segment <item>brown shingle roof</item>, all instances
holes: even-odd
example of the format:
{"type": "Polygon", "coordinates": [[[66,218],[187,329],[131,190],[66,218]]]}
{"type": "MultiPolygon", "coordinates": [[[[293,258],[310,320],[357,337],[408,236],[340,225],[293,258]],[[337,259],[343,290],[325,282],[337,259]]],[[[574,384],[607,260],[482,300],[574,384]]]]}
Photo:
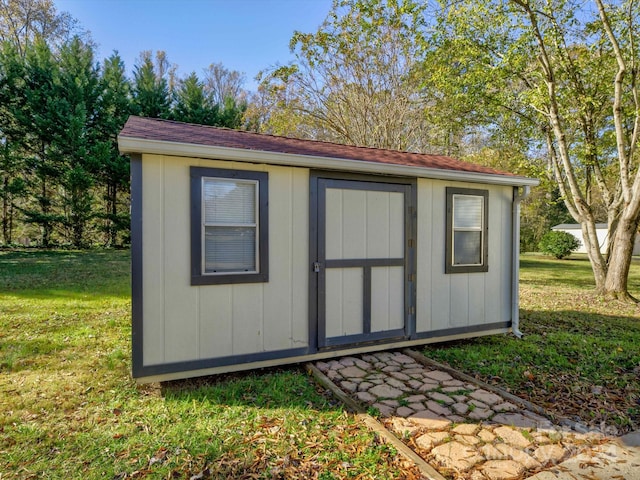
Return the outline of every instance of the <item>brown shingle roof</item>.
{"type": "Polygon", "coordinates": [[[514,176],[513,174],[465,162],[446,156],[405,152],[373,148],[344,145],[326,142],[262,134],[216,127],[184,123],[174,121],[130,116],[119,136],[141,139],[231,148],[279,153],[364,161],[371,162],[465,172],[514,176]]]}

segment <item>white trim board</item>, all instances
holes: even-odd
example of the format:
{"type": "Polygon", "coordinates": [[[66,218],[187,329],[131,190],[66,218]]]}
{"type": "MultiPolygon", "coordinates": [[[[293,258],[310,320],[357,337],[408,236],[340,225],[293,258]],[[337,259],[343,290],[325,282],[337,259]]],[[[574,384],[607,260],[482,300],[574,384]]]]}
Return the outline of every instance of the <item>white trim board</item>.
{"type": "Polygon", "coordinates": [[[521,186],[537,186],[540,180],[526,177],[460,171],[403,165],[338,158],[283,153],[185,143],[144,139],[125,136],[118,136],[118,144],[121,153],[126,154],[138,153],[149,154],[171,155],[183,157],[225,160],[276,165],[305,167],[315,169],[324,169],[375,174],[397,175],[408,177],[426,178],[498,185],[521,186]]]}

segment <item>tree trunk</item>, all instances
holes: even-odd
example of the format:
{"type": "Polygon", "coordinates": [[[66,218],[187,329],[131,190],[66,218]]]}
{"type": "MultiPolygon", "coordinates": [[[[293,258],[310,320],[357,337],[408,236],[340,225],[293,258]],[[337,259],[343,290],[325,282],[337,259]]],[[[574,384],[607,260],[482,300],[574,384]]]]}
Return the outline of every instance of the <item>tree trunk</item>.
{"type": "Polygon", "coordinates": [[[595,226],[593,219],[587,220],[582,219],[580,222],[582,230],[584,243],[594,276],[595,283],[597,291],[602,292],[604,289],[608,271],[606,263],[601,253],[595,226]]]}
{"type": "Polygon", "coordinates": [[[13,236],[14,214],[14,209],[13,198],[12,201],[9,205],[8,229],[8,235],[6,240],[7,244],[11,244],[13,241],[13,236]]]}
{"type": "Polygon", "coordinates": [[[48,249],[51,235],[50,228],[50,223],[47,217],[49,213],[47,193],[46,184],[46,180],[42,178],[41,194],[41,198],[40,202],[41,210],[43,216],[42,227],[42,246],[48,249]]]}
{"type": "Polygon", "coordinates": [[[73,245],[77,248],[82,248],[83,246],[84,229],[85,225],[83,219],[81,219],[79,215],[72,216],[72,237],[73,245]]]}
{"type": "Polygon", "coordinates": [[[639,220],[638,218],[630,219],[623,217],[620,221],[616,230],[611,249],[610,263],[607,272],[606,279],[602,293],[607,296],[622,300],[627,300],[638,301],[629,294],[627,288],[627,282],[639,220]]]}
{"type": "Polygon", "coordinates": [[[117,184],[114,183],[108,187],[110,188],[110,195],[109,202],[111,210],[110,212],[111,214],[110,240],[111,246],[115,246],[117,241],[116,214],[117,216],[117,184]]]}
{"type": "Polygon", "coordinates": [[[3,206],[2,225],[3,237],[5,245],[9,245],[11,243],[9,225],[9,202],[8,195],[9,197],[8,188],[8,176],[4,176],[3,195],[3,206]]]}

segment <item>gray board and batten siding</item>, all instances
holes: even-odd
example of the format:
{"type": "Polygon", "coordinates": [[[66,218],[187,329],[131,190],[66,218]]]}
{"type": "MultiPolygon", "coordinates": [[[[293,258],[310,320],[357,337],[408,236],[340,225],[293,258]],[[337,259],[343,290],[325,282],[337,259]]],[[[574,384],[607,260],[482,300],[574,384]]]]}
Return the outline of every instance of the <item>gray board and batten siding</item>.
{"type": "Polygon", "coordinates": [[[402,347],[517,330],[519,201],[537,181],[446,157],[358,147],[258,134],[163,120],[131,117],[118,137],[120,152],[131,155],[132,201],[132,339],[133,377],[142,382],[176,379],[320,359],[347,354],[402,347]]]}

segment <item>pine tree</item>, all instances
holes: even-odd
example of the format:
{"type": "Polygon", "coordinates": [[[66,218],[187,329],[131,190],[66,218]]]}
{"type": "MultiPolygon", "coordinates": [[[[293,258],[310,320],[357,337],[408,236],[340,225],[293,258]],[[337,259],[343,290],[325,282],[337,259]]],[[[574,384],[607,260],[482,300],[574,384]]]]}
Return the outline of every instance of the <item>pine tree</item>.
{"type": "Polygon", "coordinates": [[[2,227],[2,236],[4,244],[12,244],[17,210],[26,190],[26,183],[23,178],[25,165],[22,153],[21,140],[25,133],[16,120],[15,114],[21,107],[21,90],[20,86],[24,71],[24,63],[14,46],[6,42],[0,52],[0,197],[2,201],[1,219],[2,227]]]}
{"type": "Polygon", "coordinates": [[[165,76],[156,74],[155,68],[149,52],[143,52],[142,59],[142,63],[134,68],[133,97],[133,113],[142,116],[156,118],[168,118],[170,109],[170,98],[168,85],[165,76]]]}
{"type": "Polygon", "coordinates": [[[95,127],[96,111],[99,94],[99,81],[98,70],[94,63],[92,48],[82,42],[77,37],[70,42],[64,45],[60,54],[59,100],[57,112],[49,112],[56,117],[56,132],[52,156],[63,168],[60,178],[62,190],[62,205],[64,213],[64,226],[69,240],[77,247],[87,244],[86,231],[95,213],[95,198],[93,192],[96,176],[100,168],[99,158],[96,154],[101,148],[95,127]]]}
{"type": "Polygon", "coordinates": [[[25,161],[30,195],[33,201],[26,205],[23,211],[25,222],[39,226],[41,234],[41,244],[46,247],[50,246],[54,229],[63,219],[59,207],[59,200],[56,195],[59,180],[64,170],[63,166],[52,154],[55,138],[59,129],[57,113],[61,106],[59,87],[60,68],[49,47],[44,41],[39,40],[28,46],[25,54],[23,78],[16,86],[16,93],[19,97],[18,108],[14,113],[16,121],[25,132],[21,140],[21,146],[25,154],[25,161]]]}
{"type": "Polygon", "coordinates": [[[98,216],[103,220],[99,228],[105,233],[105,243],[109,245],[116,245],[123,234],[127,232],[130,225],[128,204],[121,205],[119,194],[129,191],[129,158],[119,154],[117,142],[117,135],[124,125],[131,111],[131,86],[125,75],[125,66],[119,54],[115,51],[103,64],[100,85],[101,94],[96,111],[96,128],[99,133],[100,150],[96,153],[100,158],[99,173],[100,187],[104,189],[104,212],[98,216]]]}
{"type": "Polygon", "coordinates": [[[180,82],[175,95],[175,103],[171,114],[172,119],[185,122],[209,125],[216,125],[218,120],[218,115],[219,107],[212,102],[211,96],[205,93],[204,86],[199,80],[194,71],[190,75],[180,82]]]}

